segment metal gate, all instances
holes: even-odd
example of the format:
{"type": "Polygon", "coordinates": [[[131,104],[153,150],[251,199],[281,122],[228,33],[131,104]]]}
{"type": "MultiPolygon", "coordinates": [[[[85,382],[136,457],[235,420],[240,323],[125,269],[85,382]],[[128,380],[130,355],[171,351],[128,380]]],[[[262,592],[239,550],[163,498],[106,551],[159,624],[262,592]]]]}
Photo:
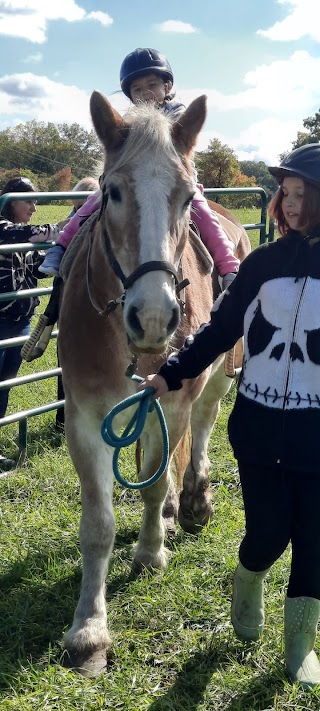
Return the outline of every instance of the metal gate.
{"type": "MultiPolygon", "coordinates": [[[[18,441],[19,452],[16,467],[22,466],[26,459],[28,434],[27,430],[28,418],[56,410],[64,405],[64,400],[57,400],[32,409],[19,411],[0,419],[0,428],[7,425],[17,422],[19,423],[18,441]]],[[[271,220],[269,224],[269,231],[267,231],[267,196],[263,188],[255,187],[248,188],[208,188],[203,191],[206,197],[217,195],[238,194],[258,194],[261,199],[261,211],[260,222],[243,225],[246,230],[260,230],[260,244],[274,239],[274,226],[271,220]]],[[[20,386],[49,378],[55,378],[61,374],[61,367],[49,370],[17,377],[10,380],[0,381],[0,390],[20,386]]],[[[78,192],[68,191],[66,192],[38,192],[32,193],[33,199],[43,201],[51,200],[56,201],[77,198],[82,199],[92,194],[86,191],[78,192]]],[[[40,287],[35,289],[25,290],[0,294],[0,301],[21,299],[30,296],[50,295],[53,287],[40,287]]],[[[48,249],[52,246],[52,242],[32,244],[27,243],[0,246],[0,252],[4,254],[48,249]]],[[[25,200],[30,200],[30,192],[26,193],[8,193],[0,197],[0,213],[6,201],[25,200]]],[[[11,339],[0,340],[0,347],[5,349],[16,346],[22,346],[28,337],[19,337],[11,339]]],[[[52,334],[52,338],[56,338],[59,331],[55,330],[52,334]]]]}

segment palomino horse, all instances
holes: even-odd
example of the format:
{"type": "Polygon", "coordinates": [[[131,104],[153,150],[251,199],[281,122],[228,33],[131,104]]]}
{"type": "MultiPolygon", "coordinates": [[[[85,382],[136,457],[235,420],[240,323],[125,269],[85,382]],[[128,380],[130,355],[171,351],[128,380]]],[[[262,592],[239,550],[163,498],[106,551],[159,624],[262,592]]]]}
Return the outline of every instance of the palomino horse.
{"type": "MultiPolygon", "coordinates": [[[[189,240],[190,205],[194,190],[194,180],[190,159],[206,113],[206,97],[197,98],[176,123],[152,106],[134,108],[123,119],[97,91],[91,96],[91,111],[94,127],[107,153],[101,185],[102,197],[100,213],[90,217],[82,227],[86,237],[79,243],[66,280],[59,323],[59,355],[62,366],[66,401],[66,434],[71,457],[81,481],[82,503],[80,538],[83,561],[82,587],[72,626],[64,639],[70,665],[89,676],[105,668],[110,639],[106,623],[105,580],[115,535],[115,525],[112,504],[113,475],[112,468],[113,449],[105,444],[99,431],[105,414],[124,398],[135,392],[135,385],[125,374],[133,352],[139,356],[138,373],[144,375],[157,369],[166,354],[181,346],[185,337],[209,319],[213,298],[211,277],[189,240]],[[191,282],[185,292],[185,312],[181,315],[176,283],[187,276],[191,282]],[[122,305],[103,317],[118,300],[122,305]]],[[[179,521],[187,531],[207,522],[212,512],[208,487],[208,468],[207,445],[219,408],[220,398],[228,391],[231,380],[225,377],[222,356],[197,379],[187,381],[181,391],[166,396],[163,401],[170,439],[170,459],[192,422],[192,455],[185,472],[180,500],[179,521]]],[[[169,464],[168,470],[157,483],[141,491],[144,507],[143,520],[135,552],[135,568],[165,569],[167,557],[164,541],[166,526],[171,527],[177,517],[179,501],[172,482],[169,464]]],[[[162,452],[161,433],[154,414],[150,414],[141,440],[144,455],[139,480],[146,480],[158,469],[162,452]]],[[[228,214],[230,221],[239,226],[237,250],[242,257],[249,251],[249,241],[242,227],[228,214]]],[[[127,423],[129,415],[119,417],[119,430],[127,423]]]]}

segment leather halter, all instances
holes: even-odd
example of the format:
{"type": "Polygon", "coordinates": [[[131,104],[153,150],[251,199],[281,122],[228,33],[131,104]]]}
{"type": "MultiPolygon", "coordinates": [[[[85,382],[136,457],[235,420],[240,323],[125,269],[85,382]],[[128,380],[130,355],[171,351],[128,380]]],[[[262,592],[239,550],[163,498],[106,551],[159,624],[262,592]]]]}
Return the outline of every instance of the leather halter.
{"type": "MultiPolygon", "coordinates": [[[[152,260],[139,265],[127,278],[113,252],[108,232],[104,224],[102,224],[102,232],[105,246],[109,261],[114,273],[121,282],[124,288],[124,292],[121,297],[115,300],[110,300],[104,309],[100,309],[93,300],[90,289],[90,259],[92,240],[89,247],[87,261],[87,288],[90,301],[92,305],[99,314],[103,316],[108,316],[111,311],[115,310],[119,303],[124,304],[126,294],[126,290],[132,286],[140,277],[147,273],[154,271],[164,271],[172,275],[174,279],[176,287],[176,295],[191,282],[187,279],[179,282],[178,274],[174,266],[169,262],[165,260],[152,260]]],[[[102,191],[102,200],[97,222],[101,220],[102,215],[108,201],[108,196],[105,191],[102,191]]],[[[185,304],[178,299],[181,306],[185,304]]]]}

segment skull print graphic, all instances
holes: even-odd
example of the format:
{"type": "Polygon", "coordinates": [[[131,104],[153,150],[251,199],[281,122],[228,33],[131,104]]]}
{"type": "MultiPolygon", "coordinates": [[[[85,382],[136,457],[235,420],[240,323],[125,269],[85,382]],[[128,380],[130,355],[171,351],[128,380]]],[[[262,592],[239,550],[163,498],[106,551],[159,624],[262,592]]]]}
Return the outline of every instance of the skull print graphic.
{"type": "Polygon", "coordinates": [[[239,391],[247,398],[270,408],[289,409],[320,408],[320,315],[318,304],[319,280],[308,277],[297,279],[290,277],[282,277],[265,282],[257,295],[247,308],[244,321],[245,343],[245,353],[243,371],[239,391]]]}

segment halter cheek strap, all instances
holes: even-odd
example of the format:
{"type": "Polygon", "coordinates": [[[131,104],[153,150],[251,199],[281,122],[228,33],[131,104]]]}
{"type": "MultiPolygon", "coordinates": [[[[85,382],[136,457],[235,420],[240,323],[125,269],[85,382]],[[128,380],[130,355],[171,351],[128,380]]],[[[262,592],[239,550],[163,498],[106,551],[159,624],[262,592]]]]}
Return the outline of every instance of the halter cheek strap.
{"type": "MultiPolygon", "coordinates": [[[[106,250],[110,264],[115,274],[122,284],[125,291],[133,285],[139,278],[147,273],[154,271],[164,271],[172,275],[175,281],[177,294],[189,284],[189,280],[186,279],[179,283],[178,275],[174,266],[169,262],[165,260],[152,260],[140,265],[128,276],[125,275],[120,265],[113,252],[109,236],[104,224],[102,230],[106,250]]],[[[97,220],[99,222],[108,203],[108,196],[105,190],[102,189],[102,198],[100,210],[97,220]]],[[[113,304],[112,311],[117,305],[120,300],[110,302],[113,304]]],[[[121,298],[121,302],[124,303],[125,293],[121,298]]],[[[106,310],[100,313],[105,314],[106,310]]],[[[101,184],[103,179],[102,175],[101,184]]]]}

